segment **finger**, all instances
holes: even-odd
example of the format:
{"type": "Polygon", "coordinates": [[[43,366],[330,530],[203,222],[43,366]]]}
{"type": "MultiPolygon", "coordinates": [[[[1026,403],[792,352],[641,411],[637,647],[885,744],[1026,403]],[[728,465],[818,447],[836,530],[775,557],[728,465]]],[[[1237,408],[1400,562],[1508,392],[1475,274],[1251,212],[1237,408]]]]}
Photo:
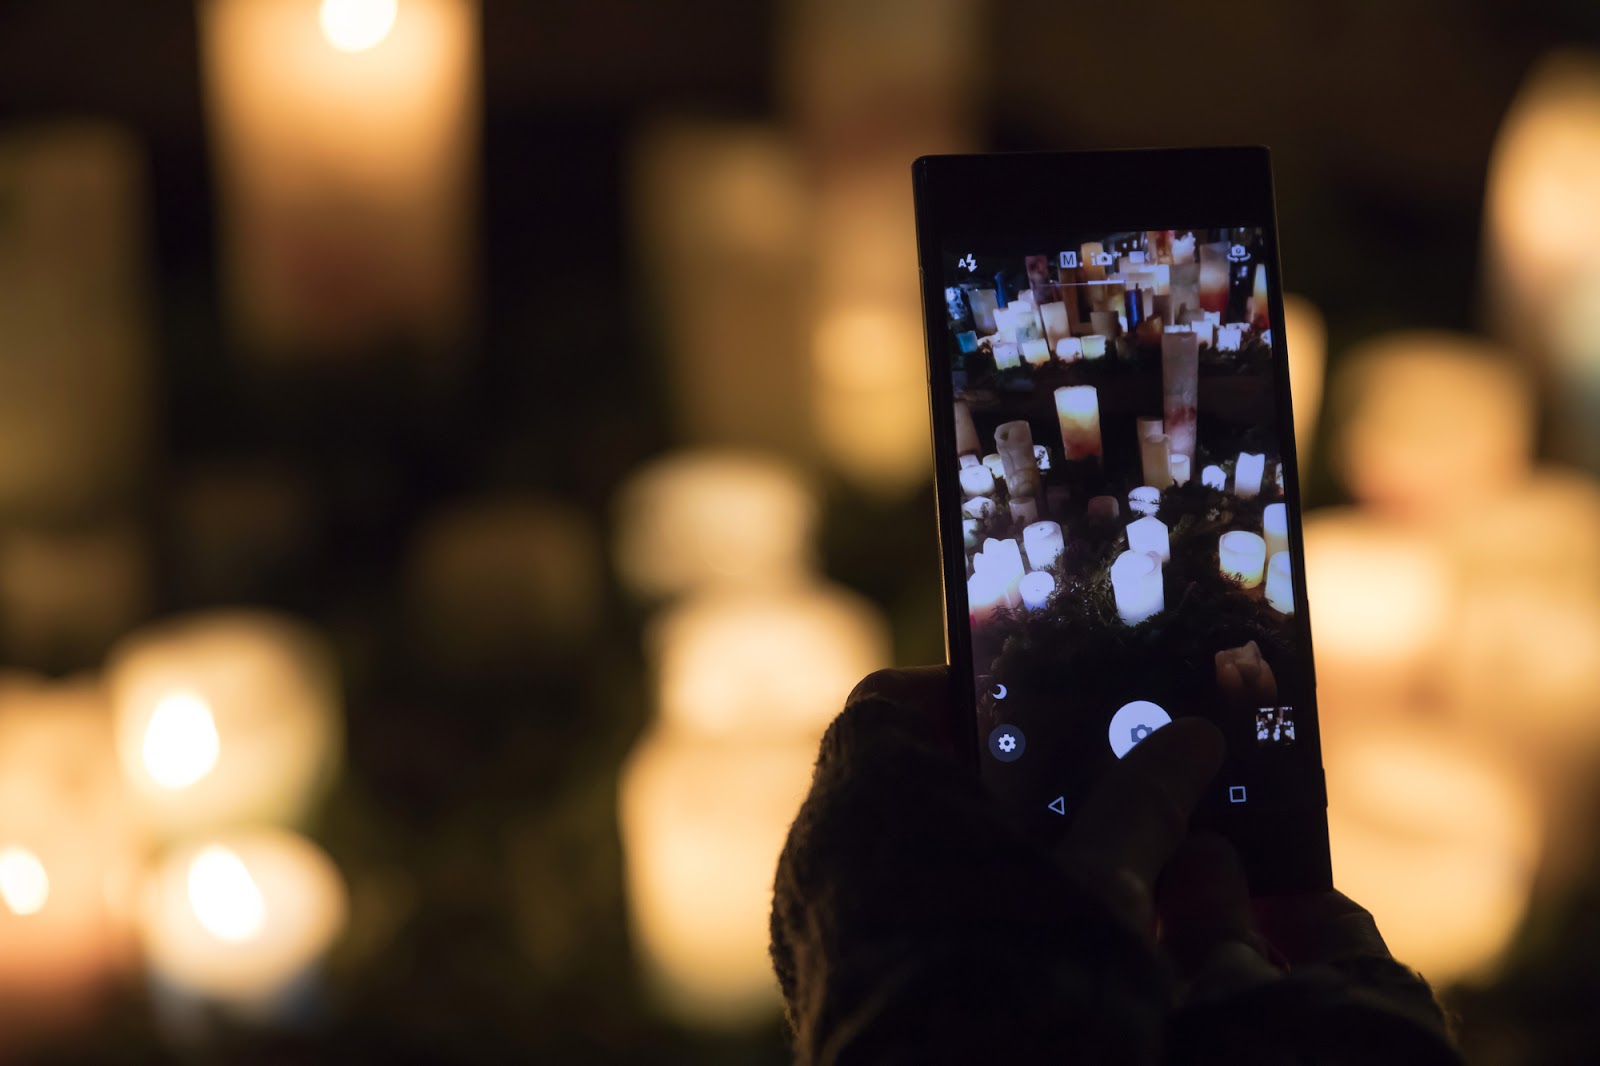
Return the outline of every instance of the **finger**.
{"type": "Polygon", "coordinates": [[[955,751],[955,701],[948,667],[940,665],[879,670],[869,675],[856,685],[846,700],[846,709],[875,701],[887,702],[891,705],[916,712],[914,719],[925,731],[925,738],[945,751],[955,751]]]}
{"type": "Polygon", "coordinates": [[[1295,896],[1258,898],[1254,903],[1254,914],[1258,927],[1276,949],[1292,964],[1311,964],[1363,958],[1391,958],[1390,953],[1370,912],[1338,891],[1295,896]]]}
{"type": "Polygon", "coordinates": [[[1065,850],[1069,863],[1092,877],[1107,878],[1123,872],[1148,896],[1159,874],[1187,832],[1189,819],[1202,793],[1222,763],[1224,745],[1220,730],[1202,718],[1183,718],[1153,732],[1116,765],[1091,790],[1068,833],[1065,850]]]}
{"type": "Polygon", "coordinates": [[[1233,846],[1216,834],[1200,833],[1187,836],[1161,874],[1155,890],[1160,943],[1185,977],[1191,977],[1216,960],[1221,949],[1243,945],[1255,955],[1257,963],[1263,961],[1262,943],[1253,920],[1247,881],[1233,846]]]}

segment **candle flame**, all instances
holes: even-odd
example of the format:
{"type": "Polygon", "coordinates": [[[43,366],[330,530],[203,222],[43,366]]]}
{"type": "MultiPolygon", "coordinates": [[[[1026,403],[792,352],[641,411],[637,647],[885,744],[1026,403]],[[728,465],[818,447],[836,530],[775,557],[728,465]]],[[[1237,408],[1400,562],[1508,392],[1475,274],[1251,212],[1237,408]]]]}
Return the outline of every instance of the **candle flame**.
{"type": "Polygon", "coordinates": [[[398,0],[322,0],[319,17],[322,30],[329,43],[339,51],[353,53],[368,51],[384,41],[393,29],[398,14],[398,0]]]}
{"type": "Polygon", "coordinates": [[[188,874],[189,902],[201,926],[219,939],[232,943],[248,941],[259,935],[264,927],[265,905],[262,893],[241,859],[233,851],[213,844],[201,850],[190,863],[188,874]]]}
{"type": "Polygon", "coordinates": [[[9,910],[20,917],[37,913],[48,900],[50,886],[47,872],[37,856],[27,849],[19,846],[9,846],[0,851],[0,898],[9,910]]]}
{"type": "Polygon", "coordinates": [[[162,787],[175,790],[189,786],[207,775],[216,765],[220,750],[220,741],[210,707],[203,698],[193,692],[178,692],[166,696],[157,704],[146,730],[143,747],[144,764],[151,777],[162,787]]]}

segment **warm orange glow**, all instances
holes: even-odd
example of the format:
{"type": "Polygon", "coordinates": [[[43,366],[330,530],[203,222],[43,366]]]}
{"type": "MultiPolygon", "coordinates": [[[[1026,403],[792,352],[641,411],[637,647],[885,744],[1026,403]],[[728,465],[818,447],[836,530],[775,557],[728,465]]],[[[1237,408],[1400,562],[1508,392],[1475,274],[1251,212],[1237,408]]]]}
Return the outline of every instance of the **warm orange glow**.
{"type": "Polygon", "coordinates": [[[398,11],[398,0],[322,0],[319,12],[319,21],[324,34],[330,44],[340,51],[353,53],[364,52],[376,46],[386,39],[394,27],[398,11]]]}
{"type": "Polygon", "coordinates": [[[204,929],[221,940],[232,943],[248,941],[260,935],[265,923],[265,904],[260,890],[238,856],[226,848],[210,845],[196,855],[188,866],[188,897],[196,918],[204,929]]]}
{"type": "Polygon", "coordinates": [[[181,789],[198,781],[216,766],[220,745],[215,723],[209,707],[201,697],[191,692],[173,692],[159,701],[151,715],[142,748],[144,767],[156,784],[169,789],[181,789]]]}
{"type": "Polygon", "coordinates": [[[1309,469],[1311,452],[1321,411],[1326,355],[1326,328],[1322,315],[1308,299],[1294,294],[1285,294],[1283,301],[1285,320],[1285,343],[1287,348],[1296,445],[1301,475],[1309,469]]]}
{"type": "Polygon", "coordinates": [[[50,884],[48,875],[38,856],[26,848],[13,845],[0,849],[0,900],[15,916],[33,915],[43,908],[48,900],[50,884]]]}
{"type": "Polygon", "coordinates": [[[884,303],[840,306],[824,314],[816,331],[813,358],[817,383],[815,402],[820,436],[825,451],[846,475],[873,491],[898,497],[931,477],[922,331],[916,304],[884,303]]]}

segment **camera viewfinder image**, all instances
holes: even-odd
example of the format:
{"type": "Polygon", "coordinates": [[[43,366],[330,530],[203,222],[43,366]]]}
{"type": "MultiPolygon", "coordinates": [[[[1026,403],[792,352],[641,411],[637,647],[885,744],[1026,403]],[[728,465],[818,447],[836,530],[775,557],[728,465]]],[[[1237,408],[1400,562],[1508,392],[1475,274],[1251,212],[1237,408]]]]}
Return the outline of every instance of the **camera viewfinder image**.
{"type": "Polygon", "coordinates": [[[1295,743],[1295,727],[1291,707],[1282,707],[1265,707],[1258,709],[1256,717],[1256,737],[1258,745],[1285,745],[1295,743]]]}

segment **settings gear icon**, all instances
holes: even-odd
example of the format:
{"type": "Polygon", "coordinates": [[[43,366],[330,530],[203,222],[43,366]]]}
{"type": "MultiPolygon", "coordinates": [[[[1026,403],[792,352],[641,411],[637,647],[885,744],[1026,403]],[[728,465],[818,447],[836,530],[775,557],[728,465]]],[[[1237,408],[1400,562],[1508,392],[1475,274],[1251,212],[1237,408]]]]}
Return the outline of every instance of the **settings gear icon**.
{"type": "Polygon", "coordinates": [[[1016,739],[1009,733],[1004,733],[996,741],[997,746],[1002,752],[1009,753],[1016,749],[1016,739]]]}

